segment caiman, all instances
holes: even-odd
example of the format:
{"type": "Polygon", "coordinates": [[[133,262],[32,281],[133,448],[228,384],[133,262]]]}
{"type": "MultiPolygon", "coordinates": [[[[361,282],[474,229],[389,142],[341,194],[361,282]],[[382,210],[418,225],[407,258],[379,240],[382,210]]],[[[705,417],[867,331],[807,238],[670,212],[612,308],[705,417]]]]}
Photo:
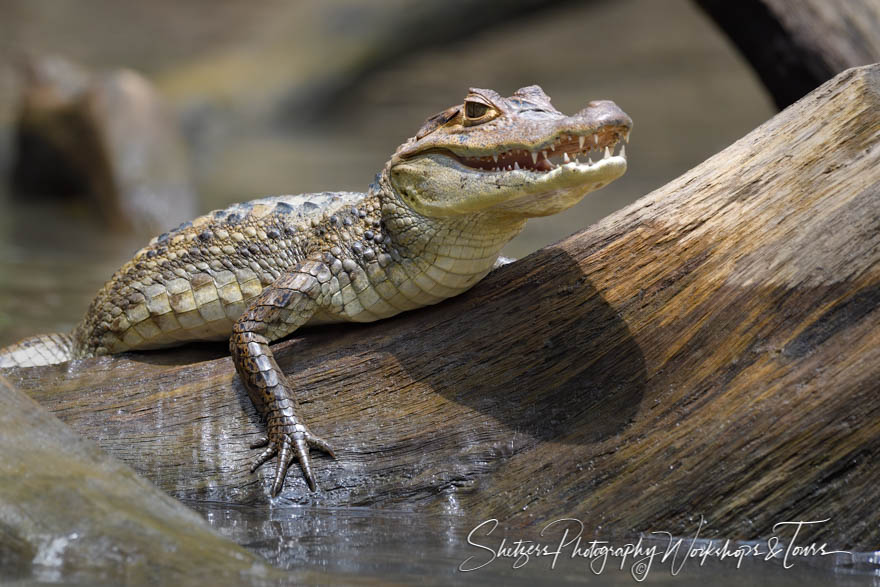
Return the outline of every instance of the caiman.
{"type": "Polygon", "coordinates": [[[528,218],[554,214],[574,205],[589,193],[620,177],[626,170],[625,146],[632,122],[612,101],[593,101],[572,117],[557,111],[539,86],[528,86],[505,98],[492,90],[471,89],[462,103],[428,118],[416,134],[397,149],[366,193],[335,192],[269,197],[215,211],[152,239],[101,288],[81,322],[72,333],[35,336],[0,350],[0,367],[47,365],[85,357],[171,346],[189,341],[229,339],[231,357],[251,399],[267,424],[267,437],[253,448],[265,447],[251,471],[278,455],[271,495],[278,495],[289,467],[296,458],[312,491],[316,487],[308,453],[312,446],[335,456],[330,444],[309,430],[297,412],[295,376],[281,372],[269,345],[306,325],[342,322],[370,322],[436,303],[468,290],[494,268],[502,247],[520,232],[528,218]]]}

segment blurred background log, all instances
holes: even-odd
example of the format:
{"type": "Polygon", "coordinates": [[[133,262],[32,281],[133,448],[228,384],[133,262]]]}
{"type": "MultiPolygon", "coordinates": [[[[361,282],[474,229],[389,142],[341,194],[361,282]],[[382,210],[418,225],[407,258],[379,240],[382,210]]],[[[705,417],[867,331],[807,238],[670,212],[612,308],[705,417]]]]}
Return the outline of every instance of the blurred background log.
{"type": "MultiPolygon", "coordinates": [[[[689,536],[701,514],[709,523],[700,536],[765,537],[779,521],[831,519],[808,533],[810,540],[827,540],[836,547],[874,548],[880,539],[879,484],[880,445],[880,66],[847,71],[693,170],[588,229],[495,272],[465,296],[380,323],[315,330],[276,345],[276,357],[297,388],[305,421],[339,449],[336,462],[314,453],[319,491],[311,494],[297,470],[291,471],[279,502],[410,507],[465,514],[477,522],[494,516],[514,525],[542,524],[565,514],[582,519],[589,533],[663,530],[689,536]]],[[[75,429],[173,495],[218,501],[265,502],[273,470],[246,471],[258,452],[245,448],[262,431],[222,344],[86,360],[48,368],[8,370],[5,376],[75,429]]]]}
{"type": "Polygon", "coordinates": [[[131,70],[121,69],[94,74],[61,57],[27,59],[20,67],[24,83],[17,112],[15,139],[16,149],[11,171],[12,195],[25,201],[35,198],[60,201],[68,212],[79,206],[79,215],[90,217],[104,230],[122,233],[156,234],[196,216],[197,197],[191,180],[186,146],[176,120],[165,101],[148,80],[131,70]]]}
{"type": "Polygon", "coordinates": [[[823,0],[743,0],[736,2],[721,0],[696,0],[697,4],[715,20],[753,66],[780,109],[786,107],[835,75],[848,68],[880,62],[880,3],[876,0],[842,0],[834,2],[823,0]]]}

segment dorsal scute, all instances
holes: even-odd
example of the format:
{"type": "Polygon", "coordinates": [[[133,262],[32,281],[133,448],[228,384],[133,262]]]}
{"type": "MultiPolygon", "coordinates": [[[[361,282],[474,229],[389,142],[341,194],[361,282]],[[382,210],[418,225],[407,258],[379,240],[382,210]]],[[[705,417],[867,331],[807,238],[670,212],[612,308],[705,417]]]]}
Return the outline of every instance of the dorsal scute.
{"type": "Polygon", "coordinates": [[[212,211],[189,222],[185,222],[175,228],[152,239],[148,247],[167,240],[181,232],[193,228],[200,228],[216,225],[245,223],[272,215],[282,216],[295,223],[308,221],[311,217],[320,216],[329,210],[335,210],[348,205],[354,205],[363,198],[364,194],[355,192],[320,192],[292,195],[282,195],[266,197],[246,202],[233,204],[226,208],[212,211]]]}

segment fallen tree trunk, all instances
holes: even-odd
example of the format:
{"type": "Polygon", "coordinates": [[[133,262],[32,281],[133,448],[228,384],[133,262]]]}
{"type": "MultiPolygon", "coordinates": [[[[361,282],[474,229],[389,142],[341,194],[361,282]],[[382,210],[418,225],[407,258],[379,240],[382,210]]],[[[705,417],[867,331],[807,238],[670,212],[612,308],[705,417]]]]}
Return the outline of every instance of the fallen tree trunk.
{"type": "MultiPolygon", "coordinates": [[[[849,70],[690,172],[581,233],[495,272],[472,291],[451,301],[380,323],[316,330],[274,346],[280,364],[297,387],[304,419],[339,449],[336,462],[314,453],[319,492],[311,493],[296,470],[290,471],[281,500],[330,505],[384,505],[463,513],[477,522],[496,516],[514,525],[543,524],[565,514],[582,519],[589,533],[661,530],[690,535],[700,514],[709,522],[701,536],[765,537],[779,521],[832,519],[810,531],[810,539],[834,541],[832,546],[874,548],[880,540],[878,468],[880,443],[880,66],[849,70]]],[[[246,448],[262,429],[222,345],[86,360],[48,368],[9,370],[7,376],[68,424],[175,496],[236,502],[265,500],[273,468],[247,473],[258,451],[246,448]]]]}
{"type": "Polygon", "coordinates": [[[742,0],[735,2],[720,0],[696,0],[697,4],[713,18],[750,62],[780,109],[786,107],[835,75],[848,68],[865,65],[880,61],[880,5],[874,0],[847,0],[840,2],[829,2],[825,0],[742,0]]]}

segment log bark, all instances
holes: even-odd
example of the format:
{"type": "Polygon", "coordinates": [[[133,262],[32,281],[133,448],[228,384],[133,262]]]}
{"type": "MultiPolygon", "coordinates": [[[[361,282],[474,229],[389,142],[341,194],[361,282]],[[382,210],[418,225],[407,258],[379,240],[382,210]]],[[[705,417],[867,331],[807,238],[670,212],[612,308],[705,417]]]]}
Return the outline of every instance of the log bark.
{"type": "MultiPolygon", "coordinates": [[[[317,329],[274,346],[277,359],[299,392],[301,412],[314,430],[338,447],[338,461],[314,453],[319,492],[312,493],[294,468],[278,502],[399,507],[464,514],[477,522],[496,516],[511,525],[540,525],[563,515],[581,518],[590,533],[662,530],[689,536],[701,514],[708,522],[700,536],[765,537],[779,521],[832,519],[810,531],[810,540],[828,540],[832,547],[875,548],[880,540],[878,467],[880,442],[880,65],[846,71],[700,166],[586,230],[497,271],[471,291],[455,299],[379,323],[317,329]]],[[[246,448],[262,429],[222,344],[85,360],[48,368],[8,370],[7,377],[75,429],[176,497],[264,503],[271,480],[271,466],[247,473],[258,451],[246,448]]]]}
{"type": "Polygon", "coordinates": [[[720,0],[696,0],[698,5],[717,22],[752,65],[780,109],[786,107],[835,75],[848,68],[880,62],[880,3],[875,0],[845,0],[834,2],[823,0],[742,0],[735,2],[720,0]]]}

